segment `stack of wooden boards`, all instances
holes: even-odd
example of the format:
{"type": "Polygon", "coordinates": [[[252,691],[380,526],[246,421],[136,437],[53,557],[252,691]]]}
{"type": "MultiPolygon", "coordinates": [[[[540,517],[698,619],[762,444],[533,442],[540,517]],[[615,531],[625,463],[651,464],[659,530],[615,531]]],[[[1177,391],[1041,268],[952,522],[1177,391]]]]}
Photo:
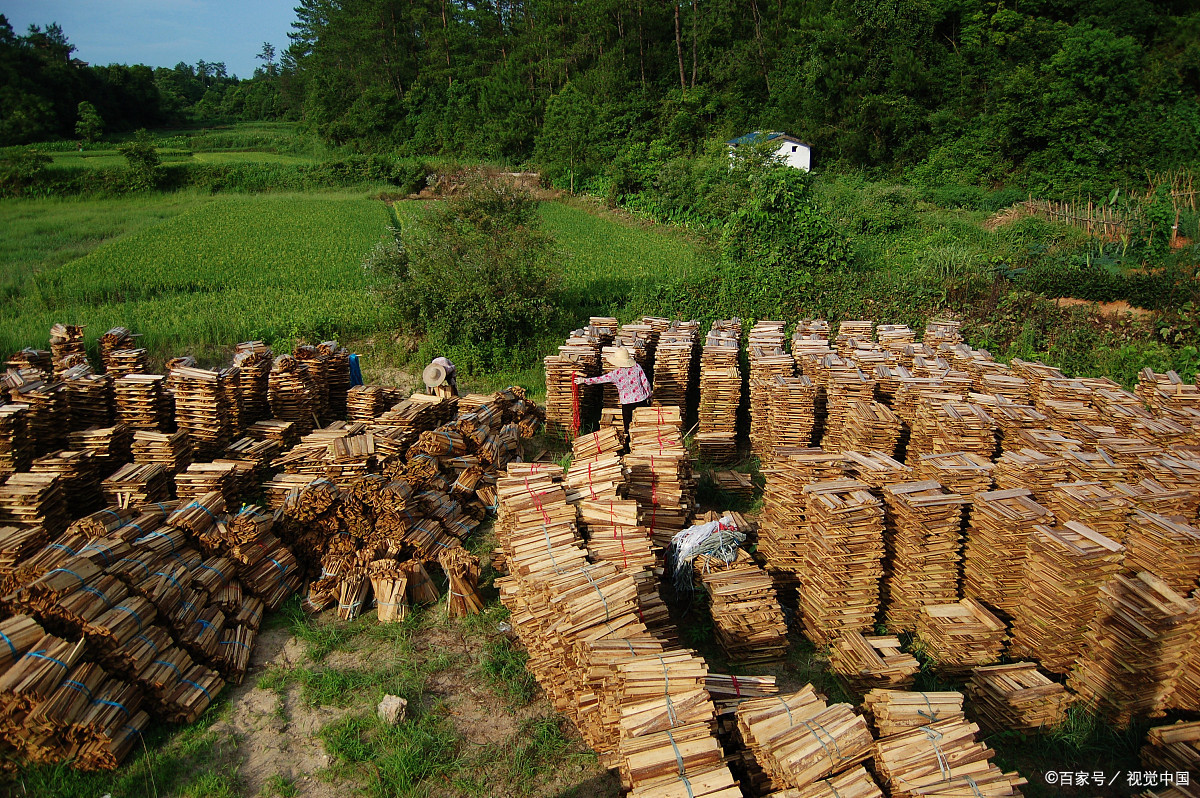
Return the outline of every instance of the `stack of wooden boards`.
{"type": "MultiPolygon", "coordinates": [[[[437,601],[438,593],[427,570],[433,562],[449,577],[448,611],[457,614],[479,611],[478,563],[459,543],[496,503],[496,472],[521,455],[521,441],[539,429],[542,413],[518,387],[463,402],[420,396],[358,409],[364,420],[312,429],[323,413],[342,415],[349,410],[348,353],[333,343],[298,348],[281,363],[260,341],[240,345],[235,366],[205,371],[189,357],[168,361],[164,375],[130,374],[113,381],[111,395],[88,386],[41,391],[50,368],[61,369],[65,383],[90,376],[75,330],[55,330],[66,364],[28,352],[3,382],[4,398],[31,393],[38,402],[5,405],[0,417],[0,610],[0,639],[12,643],[0,657],[0,759],[6,769],[16,762],[69,763],[84,769],[112,768],[138,746],[150,721],[189,722],[210,704],[226,682],[240,682],[247,670],[261,618],[307,584],[306,606],[315,609],[330,597],[344,619],[368,608],[373,584],[378,584],[381,619],[396,619],[411,601],[437,601]],[[269,418],[273,404],[295,414],[295,420],[269,418]],[[288,381],[302,378],[302,397],[290,395],[288,381]],[[252,503],[262,489],[270,507],[252,503]],[[65,399],[78,393],[75,415],[65,399]]],[[[113,330],[108,361],[120,371],[130,360],[127,331],[113,330]]]]}
{"type": "Polygon", "coordinates": [[[731,463],[737,459],[737,415],[740,402],[742,381],[739,360],[742,330],[740,319],[714,321],[707,335],[701,354],[699,384],[698,426],[696,441],[701,459],[717,464],[731,463]]]}
{"type": "Polygon", "coordinates": [[[965,688],[972,707],[972,715],[986,732],[1008,731],[1035,732],[1055,727],[1063,721],[1071,697],[1064,685],[1051,680],[1039,671],[1035,663],[1024,662],[1012,664],[996,665],[975,668],[965,688]]]}
{"type": "Polygon", "coordinates": [[[733,560],[727,562],[719,557],[703,555],[693,561],[696,579],[707,598],[717,640],[727,658],[746,667],[779,664],[784,658],[788,649],[787,627],[770,578],[742,548],[738,548],[733,560]]]}

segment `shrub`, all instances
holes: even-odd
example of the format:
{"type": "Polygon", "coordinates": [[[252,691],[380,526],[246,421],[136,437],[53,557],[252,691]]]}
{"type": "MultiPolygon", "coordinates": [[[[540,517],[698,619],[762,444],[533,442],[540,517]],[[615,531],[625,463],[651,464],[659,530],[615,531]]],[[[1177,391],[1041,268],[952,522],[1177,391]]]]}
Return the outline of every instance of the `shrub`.
{"type": "Polygon", "coordinates": [[[7,151],[0,159],[0,194],[8,196],[20,196],[40,181],[52,159],[36,149],[15,148],[7,151]]]}
{"type": "Polygon", "coordinates": [[[537,203],[530,193],[502,181],[474,181],[465,193],[428,212],[416,222],[394,232],[395,241],[373,252],[365,265],[384,280],[399,311],[416,332],[427,334],[437,345],[453,349],[468,360],[466,368],[479,369],[530,361],[537,354],[524,345],[549,331],[557,318],[563,278],[553,240],[538,229],[537,203]]]}
{"type": "Polygon", "coordinates": [[[117,150],[126,160],[128,164],[127,178],[129,186],[132,190],[149,190],[157,187],[161,176],[161,161],[151,135],[143,129],[138,131],[133,139],[117,146],[117,150]]]}

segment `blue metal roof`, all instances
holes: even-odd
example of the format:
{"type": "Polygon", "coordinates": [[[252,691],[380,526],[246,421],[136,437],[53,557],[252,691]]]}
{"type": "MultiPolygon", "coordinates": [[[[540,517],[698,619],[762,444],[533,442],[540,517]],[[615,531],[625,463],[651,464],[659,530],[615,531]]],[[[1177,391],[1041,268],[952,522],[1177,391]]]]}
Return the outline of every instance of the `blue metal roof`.
{"type": "Polygon", "coordinates": [[[765,133],[761,131],[754,131],[752,132],[730,140],[726,143],[734,146],[749,143],[770,141],[774,139],[787,136],[787,134],[782,132],[771,132],[765,133]]]}

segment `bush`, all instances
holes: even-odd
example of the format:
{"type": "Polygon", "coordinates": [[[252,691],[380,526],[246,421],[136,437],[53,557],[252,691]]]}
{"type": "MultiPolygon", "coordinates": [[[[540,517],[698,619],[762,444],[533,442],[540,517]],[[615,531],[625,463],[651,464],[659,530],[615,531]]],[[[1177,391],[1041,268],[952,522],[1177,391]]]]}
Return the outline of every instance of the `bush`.
{"type": "Polygon", "coordinates": [[[117,150],[126,160],[128,164],[127,178],[130,189],[137,191],[156,188],[161,178],[161,161],[151,135],[144,129],[138,131],[133,139],[117,146],[117,150]]]}
{"type": "Polygon", "coordinates": [[[365,266],[384,280],[391,298],[415,332],[426,334],[436,345],[454,350],[470,370],[533,363],[538,352],[527,344],[548,332],[558,318],[563,277],[553,240],[538,229],[537,203],[530,193],[504,182],[479,180],[471,184],[465,192],[403,229],[394,230],[394,240],[372,253],[365,266]]]}
{"type": "Polygon", "coordinates": [[[38,150],[22,148],[7,151],[0,159],[0,195],[9,196],[20,196],[40,181],[52,159],[38,150]]]}

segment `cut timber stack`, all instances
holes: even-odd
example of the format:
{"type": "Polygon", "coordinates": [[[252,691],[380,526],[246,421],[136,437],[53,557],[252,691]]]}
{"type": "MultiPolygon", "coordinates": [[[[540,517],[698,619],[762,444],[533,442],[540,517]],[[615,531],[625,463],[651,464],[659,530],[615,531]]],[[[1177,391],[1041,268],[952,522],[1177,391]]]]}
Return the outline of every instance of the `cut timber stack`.
{"type": "Polygon", "coordinates": [[[172,474],[180,473],[193,463],[193,450],[187,432],[166,433],[138,430],[133,437],[132,451],[134,463],[141,465],[159,465],[172,474]]]}
{"type": "Polygon", "coordinates": [[[849,474],[860,481],[878,490],[886,485],[913,481],[915,475],[912,468],[881,452],[872,452],[864,453],[853,451],[847,451],[843,455],[847,463],[849,474]]]}
{"type": "Polygon", "coordinates": [[[83,430],[93,426],[100,427],[110,424],[113,416],[113,407],[112,376],[93,374],[89,365],[79,365],[66,370],[60,376],[63,382],[70,418],[70,430],[83,430]]]}
{"type": "Polygon", "coordinates": [[[220,455],[231,441],[234,431],[231,409],[238,399],[231,383],[238,373],[236,368],[217,371],[183,367],[171,371],[169,383],[175,398],[175,413],[178,430],[186,432],[196,456],[207,460],[220,455]]]}
{"type": "Polygon", "coordinates": [[[943,491],[941,484],[931,481],[886,485],[882,488],[885,507],[885,541],[887,558],[883,588],[886,594],[886,626],[893,633],[915,631],[921,606],[950,603],[957,599],[961,557],[963,507],[970,502],[967,497],[943,491]]]}
{"type": "Polygon", "coordinates": [[[50,328],[49,343],[53,360],[56,365],[62,363],[72,356],[79,357],[86,357],[86,347],[84,339],[84,325],[71,325],[56,323],[50,328]]]}
{"type": "Polygon", "coordinates": [[[828,451],[839,452],[849,448],[846,444],[844,438],[847,425],[854,423],[850,416],[850,407],[860,401],[869,402],[873,400],[875,393],[875,384],[873,379],[862,372],[857,366],[849,365],[834,356],[829,356],[825,359],[829,365],[824,383],[825,387],[826,412],[825,425],[821,438],[821,446],[828,451]]]}
{"type": "Polygon", "coordinates": [[[750,436],[752,450],[762,459],[769,459],[775,442],[771,439],[770,410],[772,383],[775,378],[791,378],[795,372],[795,362],[785,349],[784,323],[780,322],[760,321],[750,330],[748,343],[750,436]]]}
{"type": "Polygon", "coordinates": [[[99,476],[94,458],[89,451],[76,451],[61,450],[34,460],[31,466],[31,473],[58,475],[62,491],[64,508],[73,518],[96,510],[103,504],[99,486],[99,476]]]}
{"type": "Polygon", "coordinates": [[[757,765],[763,769],[773,788],[806,786],[817,780],[840,773],[870,758],[873,740],[864,718],[854,713],[850,704],[828,704],[810,685],[795,693],[749,700],[742,703],[736,710],[738,732],[757,765]]]}
{"type": "Polygon", "coordinates": [[[883,798],[883,793],[864,767],[860,765],[847,770],[836,776],[816,781],[804,787],[786,789],[771,793],[768,798],[883,798]]]}
{"type": "Polygon", "coordinates": [[[169,397],[166,392],[165,376],[148,374],[132,374],[116,379],[113,384],[117,420],[132,429],[161,432],[167,430],[170,423],[169,397]]]}
{"type": "Polygon", "coordinates": [[[862,694],[875,688],[889,688],[904,689],[911,686],[920,667],[920,663],[910,654],[902,652],[899,638],[892,636],[865,636],[858,632],[847,632],[838,637],[832,644],[830,658],[830,668],[851,693],[862,694]]]}
{"type": "Polygon", "coordinates": [[[1030,536],[1037,525],[1053,525],[1054,517],[1047,509],[1033,500],[1029,489],[1020,488],[976,493],[971,507],[964,556],[963,592],[965,596],[978,600],[985,605],[1009,618],[1014,617],[1026,589],[1025,572],[1030,536]]]}
{"type": "MultiPolygon", "coordinates": [[[[544,360],[547,396],[546,401],[547,424],[552,431],[563,432],[572,428],[574,414],[573,408],[574,382],[575,377],[591,377],[600,375],[600,349],[598,341],[583,336],[582,331],[576,331],[565,345],[559,346],[557,355],[547,355],[544,360]]],[[[597,392],[589,386],[578,386],[581,421],[590,419],[598,406],[595,399],[597,392]]]]}
{"type": "Polygon", "coordinates": [[[1162,579],[1174,591],[1186,596],[1194,590],[1200,577],[1200,529],[1190,524],[1176,521],[1164,516],[1135,509],[1129,520],[1128,534],[1125,538],[1126,553],[1124,565],[1127,570],[1150,572],[1162,579]]]}
{"type": "MultiPolygon", "coordinates": [[[[1200,712],[1200,646],[1194,646],[1187,656],[1186,661],[1178,677],[1175,689],[1170,696],[1170,708],[1192,712],[1200,712]]],[[[1191,600],[1200,607],[1200,587],[1191,593],[1191,600]]]]}
{"type": "Polygon", "coordinates": [[[114,349],[105,359],[106,372],[115,379],[134,374],[144,374],[148,372],[149,358],[148,351],[143,348],[114,349]]]}
{"type": "Polygon", "coordinates": [[[654,382],[652,401],[657,406],[686,408],[692,376],[692,368],[697,345],[697,322],[672,322],[672,328],[660,336],[655,352],[654,382]]]}
{"type": "Polygon", "coordinates": [[[628,476],[628,498],[639,502],[639,525],[647,529],[655,545],[665,548],[674,535],[689,524],[695,508],[695,480],[692,473],[690,456],[683,444],[680,430],[681,416],[679,407],[635,408],[630,429],[630,452],[623,458],[628,476]]]}
{"type": "Polygon", "coordinates": [[[1043,499],[1054,484],[1067,481],[1066,461],[1059,455],[1047,454],[1031,448],[1023,448],[1015,451],[1005,451],[996,461],[994,471],[995,481],[998,488],[1005,489],[1025,489],[1031,492],[1034,498],[1043,499]]]}
{"type": "Polygon", "coordinates": [[[921,456],[915,465],[915,474],[918,479],[936,481],[951,492],[969,496],[991,489],[993,466],[990,460],[975,454],[964,452],[951,452],[939,454],[926,454],[921,456]]]}
{"type": "Polygon", "coordinates": [[[113,366],[111,359],[114,352],[120,350],[133,349],[135,342],[135,336],[126,327],[115,327],[110,329],[100,337],[98,344],[99,352],[103,363],[106,370],[111,371],[113,366]]]}
{"type": "Polygon", "coordinates": [[[828,645],[845,631],[870,631],[879,607],[884,548],[882,503],[869,492],[865,484],[852,480],[811,483],[803,488],[807,503],[806,514],[810,529],[799,598],[806,635],[819,646],[828,645]]]}
{"type": "Polygon", "coordinates": [[[55,473],[14,473],[0,487],[0,525],[10,525],[24,528],[41,527],[53,538],[67,529],[69,518],[61,481],[55,473]]]}
{"type": "Polygon", "coordinates": [[[170,473],[158,464],[126,464],[101,482],[101,490],[107,502],[119,508],[134,507],[170,500],[173,482],[170,473]]]}
{"type": "Polygon", "coordinates": [[[715,321],[707,336],[701,354],[699,385],[700,385],[697,441],[701,458],[717,464],[736,461],[737,451],[736,429],[738,408],[741,398],[741,375],[738,364],[740,348],[741,326],[740,319],[715,321]]]}
{"type": "Polygon", "coordinates": [[[980,727],[961,718],[950,718],[912,729],[876,741],[874,756],[875,772],[885,780],[889,795],[899,798],[915,798],[919,796],[940,796],[946,798],[1004,798],[1020,796],[1019,787],[1027,782],[1015,772],[1004,773],[990,761],[994,751],[975,739],[980,727]]]}
{"type": "Polygon", "coordinates": [[[1099,593],[1099,611],[1088,629],[1083,654],[1071,672],[1068,685],[1084,703],[1094,707],[1113,724],[1123,727],[1136,718],[1162,716],[1200,630],[1200,604],[1173,591],[1162,579],[1144,571],[1132,578],[1119,575],[1101,587],[1099,593]]]}
{"type": "Polygon", "coordinates": [[[0,408],[0,476],[18,471],[27,470],[33,455],[33,446],[27,430],[28,406],[23,404],[2,404],[0,408]]]}
{"type": "Polygon", "coordinates": [[[986,733],[1005,731],[1038,732],[1057,726],[1064,720],[1071,696],[1063,685],[1052,681],[1038,671],[1036,663],[1023,662],[975,668],[964,689],[969,697],[972,716],[986,733]]]}
{"type": "Polygon", "coordinates": [[[274,361],[268,379],[268,394],[271,411],[276,418],[293,422],[303,435],[319,424],[316,418],[317,404],[317,389],[310,376],[308,366],[303,362],[290,355],[279,355],[274,361]]]}
{"type": "Polygon", "coordinates": [[[758,548],[767,561],[767,568],[781,590],[799,587],[800,575],[805,571],[805,559],[809,537],[809,527],[806,516],[807,496],[803,491],[804,486],[816,481],[839,480],[845,476],[845,460],[840,454],[829,454],[818,448],[777,451],[777,456],[766,470],[767,484],[764,494],[764,513],[759,535],[758,548]]]}
{"type": "Polygon", "coordinates": [[[768,436],[772,446],[771,460],[775,458],[774,449],[806,448],[811,446],[816,422],[815,409],[817,389],[807,376],[792,377],[775,377],[768,384],[768,436]]]}
{"type": "Polygon", "coordinates": [[[241,424],[244,428],[258,421],[272,417],[269,396],[269,378],[274,356],[272,349],[261,341],[248,341],[237,344],[232,364],[240,370],[241,424]]]}
{"type": "Polygon", "coordinates": [[[935,722],[964,718],[963,708],[964,694],[954,691],[928,692],[914,692],[892,689],[872,689],[863,697],[863,711],[875,728],[878,737],[887,737],[916,728],[927,726],[935,722]]]}
{"type": "Polygon", "coordinates": [[[694,563],[694,567],[709,601],[714,630],[719,644],[729,660],[753,666],[781,663],[787,652],[787,626],[770,578],[743,549],[737,548],[734,561],[727,563],[715,557],[699,556],[694,563]]]}
{"type": "Polygon", "coordinates": [[[889,408],[879,402],[858,400],[851,403],[848,410],[847,424],[843,436],[843,449],[864,452],[878,451],[889,456],[894,455],[902,432],[902,422],[889,408]]]}
{"type": "Polygon", "coordinates": [[[1179,721],[1174,724],[1154,727],[1149,730],[1146,743],[1140,751],[1140,760],[1144,767],[1176,774],[1189,773],[1190,777],[1187,784],[1182,784],[1176,775],[1176,787],[1186,798],[1195,798],[1200,792],[1192,781],[1200,770],[1200,721],[1185,722],[1179,721]]]}
{"type": "Polygon", "coordinates": [[[1034,525],[1030,538],[1025,570],[1025,588],[1015,611],[1009,653],[1010,657],[1036,660],[1051,673],[1066,674],[1083,652],[1085,631],[1096,614],[1098,593],[1102,584],[1117,573],[1124,554],[1124,547],[1075,521],[1059,526],[1034,525]]]}
{"type": "Polygon", "coordinates": [[[941,671],[948,673],[963,673],[977,666],[991,664],[998,660],[1005,644],[1006,626],[977,601],[968,598],[954,603],[921,607],[917,623],[917,636],[925,647],[926,653],[941,671]]]}

